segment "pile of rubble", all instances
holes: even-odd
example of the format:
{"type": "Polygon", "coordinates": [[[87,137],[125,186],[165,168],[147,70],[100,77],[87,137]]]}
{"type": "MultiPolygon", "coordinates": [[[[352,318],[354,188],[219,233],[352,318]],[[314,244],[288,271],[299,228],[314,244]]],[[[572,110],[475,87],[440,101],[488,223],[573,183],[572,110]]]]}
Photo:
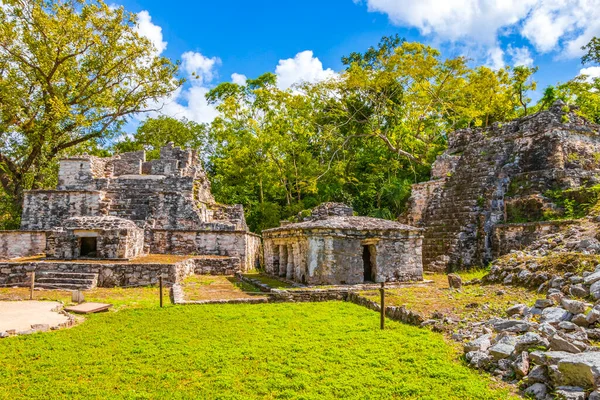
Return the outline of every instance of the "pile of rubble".
{"type": "MultiPolygon", "coordinates": [[[[508,318],[494,318],[484,322],[470,323],[453,334],[453,339],[463,342],[466,360],[473,367],[490,372],[494,375],[512,383],[520,385],[525,394],[536,399],[562,398],[567,399],[600,399],[600,348],[593,345],[594,341],[600,340],[600,301],[595,305],[570,298],[555,287],[548,291],[546,298],[537,300],[533,308],[522,304],[515,305],[506,310],[508,318]]],[[[594,282],[600,282],[600,267],[596,273],[587,276],[593,277],[594,282]]]]}
{"type": "MultiPolygon", "coordinates": [[[[502,283],[506,285],[518,285],[527,287],[536,288],[540,293],[553,290],[577,298],[586,298],[590,296],[595,300],[600,300],[600,265],[596,267],[595,272],[587,271],[582,272],[581,275],[571,272],[567,272],[563,274],[553,274],[544,270],[534,261],[527,263],[519,263],[517,260],[513,265],[494,266],[490,269],[490,273],[483,277],[482,281],[486,283],[502,283]]],[[[585,259],[582,263],[586,263],[585,259]]]]}

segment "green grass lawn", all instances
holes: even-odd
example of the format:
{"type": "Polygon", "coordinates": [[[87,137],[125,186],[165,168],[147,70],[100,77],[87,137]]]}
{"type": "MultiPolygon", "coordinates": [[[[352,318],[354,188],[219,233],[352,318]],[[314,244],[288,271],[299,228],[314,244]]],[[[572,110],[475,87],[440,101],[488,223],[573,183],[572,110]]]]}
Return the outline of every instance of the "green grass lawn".
{"type": "Polygon", "coordinates": [[[429,399],[502,399],[511,397],[506,389],[494,387],[494,382],[457,361],[457,355],[440,334],[390,321],[385,331],[378,330],[378,314],[350,303],[329,302],[325,303],[238,305],[181,306],[134,308],[91,316],[85,323],[70,329],[0,340],[0,398],[56,399],[60,398],[255,399],[377,399],[400,398],[429,399]]]}

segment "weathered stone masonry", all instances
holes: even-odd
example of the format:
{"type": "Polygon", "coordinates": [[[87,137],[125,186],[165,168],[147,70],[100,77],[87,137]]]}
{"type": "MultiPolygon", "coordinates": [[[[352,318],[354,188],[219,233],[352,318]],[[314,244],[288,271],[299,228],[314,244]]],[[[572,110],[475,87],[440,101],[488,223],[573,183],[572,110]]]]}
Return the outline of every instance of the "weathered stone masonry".
{"type": "Polygon", "coordinates": [[[144,151],[126,153],[107,158],[101,158],[85,155],[60,161],[59,180],[56,190],[38,190],[25,192],[20,236],[29,236],[31,244],[17,246],[16,233],[0,233],[0,258],[12,258],[46,252],[49,257],[64,258],[94,257],[99,258],[132,258],[149,253],[227,256],[237,260],[239,270],[247,270],[257,266],[261,257],[261,239],[248,231],[242,206],[216,204],[210,190],[210,184],[201,166],[197,153],[192,150],[183,150],[170,144],[160,150],[160,159],[146,161],[144,151]],[[42,247],[42,237],[48,238],[42,247]]]}
{"type": "MultiPolygon", "coordinates": [[[[544,211],[556,209],[556,205],[544,195],[548,190],[576,188],[595,185],[600,182],[600,127],[586,121],[575,114],[573,109],[558,102],[548,110],[503,124],[496,124],[487,129],[468,129],[455,132],[449,136],[449,149],[434,163],[431,181],[414,185],[409,210],[402,221],[424,228],[423,261],[426,270],[450,270],[483,265],[492,259],[494,248],[506,250],[509,244],[493,243],[494,238],[502,240],[503,235],[494,235],[494,227],[507,222],[535,221],[542,218],[544,211]]],[[[538,229],[541,235],[545,229],[538,229]]]]}
{"type": "Polygon", "coordinates": [[[373,218],[352,216],[352,208],[326,203],[313,211],[313,217],[307,221],[291,224],[263,231],[265,262],[265,268],[268,273],[307,284],[355,284],[370,281],[374,282],[422,280],[421,245],[422,238],[420,229],[405,225],[396,222],[373,218]],[[329,209],[329,214],[322,209],[329,209]]]}

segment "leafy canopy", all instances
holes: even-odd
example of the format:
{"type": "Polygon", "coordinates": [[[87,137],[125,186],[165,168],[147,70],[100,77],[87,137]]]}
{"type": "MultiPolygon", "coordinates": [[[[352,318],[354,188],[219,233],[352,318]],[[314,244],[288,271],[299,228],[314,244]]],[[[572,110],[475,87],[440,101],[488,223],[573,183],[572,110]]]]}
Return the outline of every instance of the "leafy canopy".
{"type": "Polygon", "coordinates": [[[46,186],[57,157],[77,150],[79,146],[97,140],[106,140],[117,131],[129,115],[152,109],[153,101],[170,93],[183,82],[174,78],[178,67],[167,59],[156,55],[156,50],[150,41],[137,33],[135,15],[127,12],[121,7],[111,8],[101,0],[4,0],[0,13],[0,181],[5,195],[18,211],[22,200],[24,190],[46,186]]]}

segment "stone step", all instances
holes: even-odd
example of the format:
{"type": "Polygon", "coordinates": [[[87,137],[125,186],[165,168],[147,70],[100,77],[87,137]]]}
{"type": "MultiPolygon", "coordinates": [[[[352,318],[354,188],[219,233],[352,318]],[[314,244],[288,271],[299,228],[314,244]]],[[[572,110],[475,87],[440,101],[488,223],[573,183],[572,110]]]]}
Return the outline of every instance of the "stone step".
{"type": "Polygon", "coordinates": [[[93,273],[74,273],[54,271],[38,271],[36,273],[35,286],[40,288],[53,289],[85,290],[87,290],[97,287],[98,275],[93,273]]]}
{"type": "Polygon", "coordinates": [[[53,278],[76,279],[97,279],[97,274],[93,273],[88,273],[78,272],[74,273],[70,272],[66,272],[44,271],[37,271],[36,274],[36,278],[53,278]]]}

